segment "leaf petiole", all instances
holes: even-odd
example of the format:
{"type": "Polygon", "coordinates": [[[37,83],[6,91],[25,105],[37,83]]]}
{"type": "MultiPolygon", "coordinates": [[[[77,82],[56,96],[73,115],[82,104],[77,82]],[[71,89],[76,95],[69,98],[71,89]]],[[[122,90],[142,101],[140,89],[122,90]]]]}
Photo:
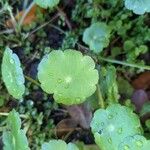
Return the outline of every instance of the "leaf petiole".
{"type": "Polygon", "coordinates": [[[102,61],[100,60],[105,61],[111,63],[117,64],[130,67],[141,69],[146,70],[150,70],[150,66],[143,66],[138,64],[134,64],[130,63],[117,60],[114,60],[109,58],[105,58],[100,56],[101,57],[98,57],[99,60],[102,61]]]}

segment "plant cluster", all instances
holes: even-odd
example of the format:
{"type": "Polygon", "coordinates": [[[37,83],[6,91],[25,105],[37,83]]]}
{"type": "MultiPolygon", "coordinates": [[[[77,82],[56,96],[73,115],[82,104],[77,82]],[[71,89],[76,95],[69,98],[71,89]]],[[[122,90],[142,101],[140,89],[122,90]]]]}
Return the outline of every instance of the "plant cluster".
{"type": "MultiPolygon", "coordinates": [[[[149,41],[149,37],[150,30],[148,26],[142,29],[144,25],[143,21],[146,17],[145,13],[150,12],[150,4],[149,0],[121,0],[123,1],[118,0],[106,2],[103,0],[97,0],[89,1],[87,5],[84,0],[78,1],[78,4],[75,8],[72,18],[73,21],[82,20],[86,16],[87,19],[92,18],[89,26],[81,23],[81,29],[75,32],[70,30],[66,33],[55,26],[61,33],[66,35],[62,45],[61,50],[54,50],[48,47],[45,48],[42,60],[40,56],[37,66],[37,77],[39,82],[23,74],[23,66],[19,57],[14,51],[7,46],[1,46],[3,47],[1,67],[2,81],[6,87],[9,94],[15,99],[23,101],[28,89],[24,79],[26,79],[38,86],[48,95],[52,95],[55,102],[62,105],[77,105],[82,103],[91,98],[93,103],[94,99],[92,96],[97,94],[96,102],[97,104],[96,110],[90,124],[92,133],[93,133],[97,146],[102,150],[148,150],[150,146],[150,141],[146,139],[138,115],[133,112],[133,108],[131,102],[124,104],[125,106],[119,105],[120,93],[117,78],[116,68],[112,65],[105,65],[106,63],[112,63],[124,66],[123,67],[117,66],[121,71],[125,72],[125,66],[131,67],[130,72],[136,72],[136,69],[140,69],[137,71],[150,70],[150,68],[147,63],[139,60],[139,56],[145,54],[149,51],[147,43],[149,41]],[[119,7],[125,6],[124,10],[118,13],[113,10],[118,3],[119,7]],[[145,14],[145,16],[139,16],[132,22],[127,18],[132,17],[134,12],[137,15],[145,14]],[[83,10],[89,10],[82,16],[82,12],[78,11],[84,3],[83,10]],[[123,57],[126,61],[114,60],[118,57],[123,57]],[[115,43],[119,39],[122,43],[122,47],[115,43]],[[82,36],[82,41],[85,45],[84,46],[79,43],[80,36],[82,36]],[[102,8],[97,7],[99,3],[102,3],[102,8]],[[115,14],[112,21],[109,16],[115,14]],[[75,50],[75,44],[78,46],[79,50],[75,50]],[[111,7],[107,12],[104,7],[108,8],[111,7]],[[116,33],[120,37],[116,39],[116,33]],[[69,45],[65,46],[69,39],[69,45]],[[72,45],[74,48],[68,49],[72,45]],[[130,39],[127,33],[131,35],[130,39]],[[80,30],[83,34],[79,34],[80,30]],[[140,36],[144,33],[144,37],[140,36]],[[83,53],[79,51],[83,49],[83,53]],[[111,56],[107,56],[110,52],[111,56]],[[79,16],[77,19],[75,15],[79,16]],[[101,9],[100,13],[98,9],[101,9]]],[[[14,109],[10,111],[6,120],[6,126],[2,136],[3,146],[3,150],[29,150],[30,148],[26,135],[26,128],[22,129],[20,116],[21,117],[28,120],[30,113],[26,116],[22,116],[14,109]]],[[[40,149],[45,150],[79,150],[78,146],[72,143],[67,143],[62,140],[50,140],[49,138],[48,142],[41,141],[40,149]]],[[[35,0],[32,2],[45,9],[52,9],[56,8],[60,11],[57,6],[60,1],[58,0],[35,0]]],[[[28,50],[26,50],[26,55],[30,54],[32,44],[27,42],[25,44],[29,45],[28,50]]],[[[44,115],[40,115],[36,118],[40,125],[44,115]]],[[[18,23],[17,34],[21,31],[21,25],[18,23]]],[[[11,15],[12,12],[7,4],[5,9],[8,9],[11,15]]],[[[39,48],[45,44],[41,43],[35,48],[39,48]]],[[[45,37],[45,31],[43,34],[39,33],[39,35],[45,37]]],[[[63,25],[63,18],[59,23],[63,25]]],[[[0,98],[0,102],[5,98],[0,98]]],[[[148,109],[144,107],[145,108],[144,113],[148,109]]],[[[149,122],[147,122],[147,126],[149,126],[149,122]]],[[[27,35],[22,38],[25,39],[27,35]]]]}

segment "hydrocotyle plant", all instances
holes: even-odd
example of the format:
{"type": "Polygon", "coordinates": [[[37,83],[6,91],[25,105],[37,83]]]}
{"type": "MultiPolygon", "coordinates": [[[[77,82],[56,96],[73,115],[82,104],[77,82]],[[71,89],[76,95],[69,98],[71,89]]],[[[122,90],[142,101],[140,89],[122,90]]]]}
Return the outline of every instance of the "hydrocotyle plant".
{"type": "Polygon", "coordinates": [[[150,12],[150,1],[148,0],[125,0],[125,7],[130,10],[131,10],[136,14],[141,15],[147,12],[150,12]]]}
{"type": "Polygon", "coordinates": [[[23,94],[24,94],[25,90],[24,82],[25,82],[24,76],[23,73],[21,66],[20,61],[17,55],[15,53],[14,54],[10,48],[6,47],[3,55],[1,70],[2,68],[2,78],[5,84],[8,91],[13,97],[17,99],[21,99],[23,94]]]}
{"type": "Polygon", "coordinates": [[[95,64],[92,58],[88,56],[83,56],[81,52],[73,50],[65,50],[64,52],[59,50],[55,50],[50,53],[50,54],[45,56],[40,63],[38,69],[38,78],[41,83],[41,86],[44,91],[50,94],[54,94],[54,99],[55,99],[57,103],[62,103],[67,105],[78,104],[79,104],[85,101],[87,97],[91,96],[95,91],[96,89],[96,85],[98,82],[98,72],[95,68],[95,64]]]}
{"type": "Polygon", "coordinates": [[[83,34],[83,40],[90,48],[90,50],[95,51],[93,52],[97,53],[101,52],[104,48],[108,46],[109,42],[110,34],[111,31],[107,24],[106,24],[102,22],[98,22],[91,25],[91,26],[86,29],[85,30],[83,34]]]}
{"type": "Polygon", "coordinates": [[[93,121],[92,119],[91,125],[92,131],[94,135],[96,144],[98,145],[101,150],[111,150],[118,150],[118,146],[123,142],[126,137],[131,136],[137,134],[141,134],[141,127],[139,119],[137,115],[132,112],[132,110],[127,107],[119,105],[120,104],[114,104],[109,106],[108,106],[106,110],[105,109],[101,109],[97,110],[94,114],[93,121]]]}

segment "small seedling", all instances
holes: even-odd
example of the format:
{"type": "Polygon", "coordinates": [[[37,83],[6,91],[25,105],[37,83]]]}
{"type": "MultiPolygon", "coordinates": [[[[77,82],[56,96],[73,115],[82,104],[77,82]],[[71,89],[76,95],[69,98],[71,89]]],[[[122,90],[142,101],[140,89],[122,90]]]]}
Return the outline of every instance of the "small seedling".
{"type": "Polygon", "coordinates": [[[95,51],[93,52],[97,53],[101,52],[104,48],[108,46],[109,42],[110,34],[110,29],[107,25],[107,24],[100,22],[96,23],[95,23],[91,25],[91,26],[86,29],[85,30],[83,36],[83,40],[90,48],[90,50],[95,51]]]}
{"type": "Polygon", "coordinates": [[[125,0],[125,7],[130,10],[131,10],[136,14],[141,15],[147,12],[150,12],[150,1],[148,0],[125,0]]]}

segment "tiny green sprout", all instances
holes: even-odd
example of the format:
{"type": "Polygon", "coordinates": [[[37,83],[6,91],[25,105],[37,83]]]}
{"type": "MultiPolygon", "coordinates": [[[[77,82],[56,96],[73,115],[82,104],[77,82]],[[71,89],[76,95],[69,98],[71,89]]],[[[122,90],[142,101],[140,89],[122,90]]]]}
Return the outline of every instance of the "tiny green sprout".
{"type": "Polygon", "coordinates": [[[137,134],[141,134],[141,127],[140,122],[137,115],[132,112],[132,110],[127,107],[119,105],[120,104],[114,104],[109,106],[108,106],[106,110],[104,109],[100,109],[95,112],[91,124],[92,131],[94,135],[96,144],[98,145],[101,150],[110,150],[110,146],[111,148],[111,150],[118,150],[119,143],[120,144],[123,140],[124,138],[137,134]]]}
{"type": "Polygon", "coordinates": [[[19,118],[19,114],[14,110],[12,110],[9,114],[7,120],[7,126],[8,130],[3,132],[3,141],[4,145],[3,149],[6,150],[29,150],[28,143],[25,133],[25,131],[21,129],[21,119],[19,118]]]}
{"type": "Polygon", "coordinates": [[[60,0],[43,0],[45,1],[41,0],[35,0],[35,3],[41,7],[44,8],[49,8],[47,7],[52,8],[56,6],[57,6],[60,0]]]}
{"type": "Polygon", "coordinates": [[[67,144],[62,140],[51,140],[50,142],[46,143],[45,142],[42,146],[42,150],[55,150],[53,149],[58,150],[79,150],[76,145],[71,143],[67,144]]]}
{"type": "Polygon", "coordinates": [[[107,25],[107,24],[100,22],[96,23],[93,24],[85,30],[83,36],[83,40],[90,48],[90,49],[96,53],[98,53],[102,51],[103,49],[109,45],[110,32],[110,28],[107,25]]]}
{"type": "Polygon", "coordinates": [[[2,78],[5,84],[8,91],[13,97],[17,99],[21,99],[23,94],[24,94],[25,90],[24,82],[25,82],[24,76],[23,73],[21,66],[20,61],[17,55],[13,53],[11,49],[7,47],[6,48],[4,52],[2,63],[2,68],[1,66],[2,72],[2,78]]]}
{"type": "Polygon", "coordinates": [[[95,91],[96,89],[96,85],[98,82],[98,72],[95,68],[95,64],[92,58],[88,56],[83,56],[81,52],[73,50],[65,50],[64,52],[59,50],[55,50],[50,53],[50,54],[45,56],[40,63],[38,69],[38,78],[41,83],[41,86],[44,91],[50,94],[54,94],[54,99],[55,99],[57,103],[62,103],[68,105],[77,104],[81,103],[85,101],[87,97],[91,96],[95,91]]]}
{"type": "Polygon", "coordinates": [[[131,10],[136,14],[141,15],[147,12],[150,12],[150,1],[148,0],[125,0],[125,7],[130,10],[131,10]]]}
{"type": "Polygon", "coordinates": [[[133,135],[135,136],[130,136],[125,138],[121,144],[120,142],[119,149],[117,150],[149,150],[150,146],[150,141],[148,140],[144,137],[140,135],[133,135]]]}

